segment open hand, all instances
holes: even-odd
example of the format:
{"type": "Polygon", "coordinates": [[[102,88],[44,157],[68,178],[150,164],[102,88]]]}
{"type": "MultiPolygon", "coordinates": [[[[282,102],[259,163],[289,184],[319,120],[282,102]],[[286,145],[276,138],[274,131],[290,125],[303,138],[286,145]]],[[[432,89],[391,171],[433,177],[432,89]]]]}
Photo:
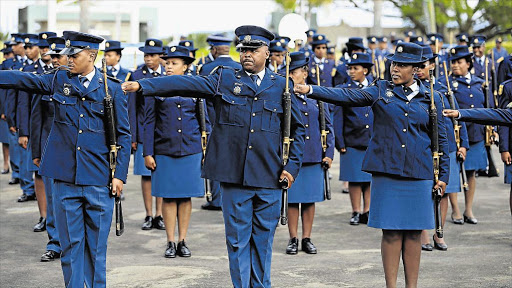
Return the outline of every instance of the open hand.
{"type": "Polygon", "coordinates": [[[140,89],[140,85],[138,82],[134,81],[129,81],[122,83],[121,87],[124,93],[129,92],[136,92],[140,89]]]}

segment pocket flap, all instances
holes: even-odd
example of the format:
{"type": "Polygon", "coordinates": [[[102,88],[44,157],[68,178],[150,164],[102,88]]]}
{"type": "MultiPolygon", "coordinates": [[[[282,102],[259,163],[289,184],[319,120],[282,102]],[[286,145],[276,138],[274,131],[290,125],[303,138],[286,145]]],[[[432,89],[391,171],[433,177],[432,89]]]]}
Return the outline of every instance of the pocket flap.
{"type": "Polygon", "coordinates": [[[283,113],[283,109],[280,103],[275,102],[267,100],[265,100],[264,103],[264,109],[268,111],[279,113],[283,113]]]}
{"type": "Polygon", "coordinates": [[[228,95],[223,94],[221,99],[227,103],[234,105],[245,105],[247,102],[247,98],[245,97],[236,97],[228,95]]]}

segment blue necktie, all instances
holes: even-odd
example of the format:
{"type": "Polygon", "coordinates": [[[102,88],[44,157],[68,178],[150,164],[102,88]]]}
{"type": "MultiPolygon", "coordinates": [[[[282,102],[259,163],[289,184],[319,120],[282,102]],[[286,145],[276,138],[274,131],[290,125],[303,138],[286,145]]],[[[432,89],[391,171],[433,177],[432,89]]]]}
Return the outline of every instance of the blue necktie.
{"type": "Polygon", "coordinates": [[[114,67],[112,67],[111,71],[114,72],[116,72],[118,70],[114,67]]]}
{"type": "Polygon", "coordinates": [[[250,76],[256,86],[258,86],[257,82],[258,78],[259,78],[257,74],[254,74],[250,76]]]}
{"type": "Polygon", "coordinates": [[[82,85],[82,86],[86,87],[85,86],[86,81],[88,81],[87,77],[83,76],[81,76],[80,75],[79,80],[82,85]]]}

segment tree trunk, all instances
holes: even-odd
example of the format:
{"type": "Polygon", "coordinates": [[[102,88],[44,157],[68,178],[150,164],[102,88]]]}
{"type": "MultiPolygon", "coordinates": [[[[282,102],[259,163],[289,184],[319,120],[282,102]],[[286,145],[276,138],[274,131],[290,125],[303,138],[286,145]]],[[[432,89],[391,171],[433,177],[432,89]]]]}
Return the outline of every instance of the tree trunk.
{"type": "Polygon", "coordinates": [[[89,5],[89,1],[87,0],[79,0],[80,12],[80,17],[79,21],[80,25],[80,31],[86,33],[88,33],[89,29],[89,10],[88,12],[89,5]]]}

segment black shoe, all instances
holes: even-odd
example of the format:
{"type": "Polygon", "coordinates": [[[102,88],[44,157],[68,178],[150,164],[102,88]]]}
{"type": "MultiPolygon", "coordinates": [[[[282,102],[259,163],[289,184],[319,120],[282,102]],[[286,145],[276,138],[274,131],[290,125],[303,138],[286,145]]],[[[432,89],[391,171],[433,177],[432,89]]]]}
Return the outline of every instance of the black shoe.
{"type": "Polygon", "coordinates": [[[424,251],[433,251],[433,246],[429,243],[427,244],[421,244],[421,249],[424,251]]]}
{"type": "Polygon", "coordinates": [[[368,223],[369,215],[369,211],[366,212],[361,214],[359,218],[359,223],[362,224],[366,224],[368,223]]]}
{"type": "Polygon", "coordinates": [[[311,242],[310,238],[304,238],[303,240],[302,238],[301,249],[301,250],[307,253],[308,254],[317,254],[317,249],[313,243],[311,242]]]}
{"type": "Polygon", "coordinates": [[[0,173],[3,174],[8,174],[10,172],[9,168],[7,169],[0,170],[2,171],[0,173]]]}
{"type": "Polygon", "coordinates": [[[462,218],[456,219],[452,216],[454,215],[451,215],[451,219],[453,223],[459,225],[463,225],[464,223],[464,219],[462,218]]]}
{"type": "Polygon", "coordinates": [[[120,198],[121,201],[124,201],[125,200],[125,196],[124,193],[121,193],[120,198]]]}
{"type": "Polygon", "coordinates": [[[176,256],[176,244],[173,242],[168,242],[167,248],[164,255],[167,258],[175,258],[176,256]]]}
{"type": "Polygon", "coordinates": [[[348,194],[349,192],[349,190],[345,188],[343,189],[342,190],[343,195],[344,194],[348,194]]]}
{"type": "Polygon", "coordinates": [[[146,216],[146,217],[143,224],[142,223],[142,228],[140,229],[145,230],[151,230],[153,227],[153,217],[151,216],[146,216]]]}
{"type": "Polygon", "coordinates": [[[42,232],[46,230],[46,219],[44,217],[40,217],[39,220],[39,222],[33,227],[33,231],[36,232],[42,232]]]}
{"type": "Polygon", "coordinates": [[[54,261],[56,259],[60,258],[60,253],[58,253],[52,250],[47,250],[41,257],[41,262],[47,262],[54,261]]]}
{"type": "Polygon", "coordinates": [[[470,218],[463,214],[464,223],[465,222],[471,224],[477,224],[477,222],[478,222],[476,218],[470,218]]]}
{"type": "Polygon", "coordinates": [[[448,248],[446,244],[444,243],[439,243],[435,241],[435,236],[433,236],[434,246],[435,249],[443,251],[447,251],[447,247],[448,248]]]}
{"type": "Polygon", "coordinates": [[[359,225],[360,221],[360,216],[362,215],[358,212],[354,212],[353,211],[352,216],[350,220],[350,225],[359,225]]]}
{"type": "Polygon", "coordinates": [[[12,178],[8,183],[9,185],[13,185],[21,183],[20,182],[19,178],[12,178]]]}
{"type": "Polygon", "coordinates": [[[30,195],[22,194],[17,200],[17,202],[24,202],[37,200],[36,199],[35,193],[34,195],[30,195]]]}
{"type": "Polygon", "coordinates": [[[214,206],[209,203],[206,203],[201,205],[201,209],[206,210],[218,211],[222,210],[222,207],[218,206],[214,206]]]}
{"type": "Polygon", "coordinates": [[[289,240],[288,245],[286,249],[286,254],[294,255],[298,253],[298,239],[295,237],[294,237],[289,240]]]}
{"type": "Polygon", "coordinates": [[[165,230],[165,225],[162,216],[158,216],[153,219],[153,227],[159,230],[165,230]]]}
{"type": "Polygon", "coordinates": [[[185,241],[183,240],[178,243],[177,248],[176,254],[181,257],[189,257],[191,256],[191,252],[190,251],[186,245],[185,241]]]}

